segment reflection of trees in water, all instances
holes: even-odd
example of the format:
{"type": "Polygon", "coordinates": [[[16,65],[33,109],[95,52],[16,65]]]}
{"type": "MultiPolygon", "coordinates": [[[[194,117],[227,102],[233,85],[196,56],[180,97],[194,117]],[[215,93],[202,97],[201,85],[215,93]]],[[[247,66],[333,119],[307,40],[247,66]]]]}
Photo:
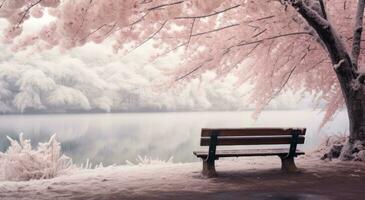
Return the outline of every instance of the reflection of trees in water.
{"type": "MultiPolygon", "coordinates": [[[[199,146],[200,129],[204,127],[236,127],[259,126],[277,126],[281,127],[294,126],[303,126],[308,128],[308,133],[306,145],[314,144],[319,141],[317,131],[321,116],[317,112],[297,111],[286,112],[282,111],[263,112],[259,120],[255,122],[252,120],[250,112],[176,113],[148,113],[102,114],[48,115],[2,116],[0,127],[0,150],[4,151],[9,144],[5,136],[7,135],[17,139],[19,132],[24,132],[25,138],[30,138],[34,144],[47,141],[53,133],[57,133],[57,139],[61,142],[63,151],[66,155],[71,156],[76,163],[83,163],[88,158],[94,163],[102,162],[106,165],[115,163],[124,164],[126,160],[134,161],[140,155],[163,159],[167,159],[173,156],[175,162],[185,162],[195,160],[191,152],[199,146]]],[[[346,130],[346,115],[340,115],[329,127],[333,130],[346,130]]],[[[327,132],[325,127],[320,131],[327,132]]]]}
{"type": "Polygon", "coordinates": [[[85,161],[86,158],[90,158],[92,162],[97,163],[102,162],[105,164],[114,164],[112,163],[124,164],[126,159],[134,161],[138,155],[146,155],[163,159],[167,159],[173,155],[174,160],[179,162],[186,161],[190,161],[194,158],[190,155],[194,144],[193,140],[197,140],[198,137],[193,137],[194,133],[199,133],[200,129],[199,125],[193,128],[191,123],[190,125],[184,122],[179,124],[173,123],[167,123],[164,121],[160,121],[160,123],[151,122],[148,120],[143,120],[124,124],[122,120],[118,126],[119,127],[109,127],[107,130],[98,128],[89,130],[88,134],[85,134],[71,140],[67,140],[63,141],[62,146],[65,153],[72,156],[76,162],[80,162],[85,161]],[[99,134],[102,132],[106,134],[99,134]]]}

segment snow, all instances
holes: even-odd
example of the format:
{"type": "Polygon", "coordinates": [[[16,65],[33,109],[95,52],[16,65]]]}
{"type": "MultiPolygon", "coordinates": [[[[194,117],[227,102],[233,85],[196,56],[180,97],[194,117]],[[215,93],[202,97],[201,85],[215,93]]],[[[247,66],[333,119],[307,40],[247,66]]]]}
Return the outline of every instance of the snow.
{"type": "MultiPolygon", "coordinates": [[[[217,172],[223,177],[216,179],[209,179],[205,178],[200,174],[201,168],[201,162],[181,164],[167,164],[123,166],[113,166],[95,169],[90,169],[80,170],[71,175],[63,175],[52,179],[15,182],[8,181],[0,182],[0,198],[9,199],[67,199],[71,198],[78,199],[108,199],[114,197],[114,199],[143,199],[147,196],[151,198],[156,195],[172,192],[177,194],[186,192],[189,194],[202,193],[208,193],[220,190],[233,190],[238,188],[247,185],[247,179],[253,179],[257,181],[264,180],[268,172],[273,176],[277,173],[277,182],[281,184],[286,181],[280,179],[283,175],[280,171],[280,161],[277,157],[259,158],[255,157],[251,158],[222,160],[217,161],[217,172]],[[240,184],[236,184],[240,176],[243,177],[240,184]],[[246,173],[246,178],[239,173],[246,173]],[[231,173],[233,177],[229,177],[231,173]]],[[[305,156],[297,159],[297,165],[302,168],[322,178],[324,171],[327,173],[335,173],[339,168],[336,162],[331,162],[329,167],[327,162],[321,161],[317,157],[305,156]]],[[[358,171],[365,170],[365,165],[359,165],[355,170],[351,171],[351,176],[362,177],[363,175],[358,171]]],[[[254,186],[255,182],[249,182],[249,186],[254,186]]]]}
{"type": "MultiPolygon", "coordinates": [[[[103,164],[101,163],[94,165],[87,159],[85,163],[80,166],[75,165],[70,157],[62,154],[60,143],[56,140],[56,136],[55,134],[51,136],[48,142],[44,143],[39,143],[37,149],[32,149],[30,140],[23,137],[23,133],[21,133],[18,141],[9,137],[7,137],[10,142],[10,146],[5,153],[0,153],[0,181],[26,181],[38,179],[50,179],[58,176],[77,173],[84,170],[92,169],[103,168],[103,164]]],[[[173,157],[170,157],[167,161],[145,156],[138,156],[135,162],[133,162],[126,160],[127,165],[134,166],[156,165],[171,164],[173,163],[173,157]]]]}
{"type": "MultiPolygon", "coordinates": [[[[232,191],[248,192],[262,188],[273,190],[273,182],[278,187],[286,188],[291,186],[297,188],[296,184],[301,185],[307,183],[313,184],[329,178],[334,184],[338,183],[337,178],[344,180],[365,180],[360,178],[365,176],[365,163],[357,162],[323,161],[318,158],[328,149],[322,148],[317,151],[309,153],[296,159],[297,166],[302,170],[297,174],[287,174],[280,172],[280,159],[276,157],[258,157],[221,159],[216,162],[218,178],[209,179],[201,175],[202,162],[184,163],[173,163],[172,158],[167,161],[157,160],[147,157],[140,157],[136,160],[138,164],[134,164],[118,166],[114,165],[106,167],[100,166],[92,170],[88,162],[84,168],[67,166],[67,173],[54,173],[47,176],[24,176],[27,178],[20,178],[16,176],[5,181],[0,181],[0,199],[111,199],[170,199],[179,195],[184,199],[199,199],[199,195],[214,194],[218,191],[224,191],[231,195],[232,191]],[[43,179],[25,181],[32,178],[43,179]]],[[[48,143],[44,143],[35,150],[30,149],[29,142],[21,137],[19,142],[12,140],[12,145],[7,152],[2,154],[1,160],[17,160],[24,159],[24,163],[18,162],[14,166],[25,163],[30,166],[35,166],[31,158],[41,159],[39,155],[45,155],[43,162],[56,164],[62,156],[59,152],[59,145],[53,136],[48,143]]],[[[326,191],[317,186],[313,186],[312,191],[318,190],[316,194],[321,194],[326,191]]],[[[331,144],[336,140],[329,139],[326,143],[331,144]]],[[[341,182],[342,191],[347,190],[341,182]]],[[[356,192],[352,195],[362,194],[356,192]]],[[[48,171],[42,166],[43,171],[48,171]]],[[[15,173],[23,174],[19,171],[15,173]]]]}
{"type": "Polygon", "coordinates": [[[340,68],[341,66],[345,61],[344,59],[341,59],[338,63],[333,66],[334,69],[337,70],[338,70],[339,66],[340,68]]]}
{"type": "Polygon", "coordinates": [[[126,160],[126,163],[129,165],[147,165],[155,165],[168,164],[172,164],[173,162],[173,157],[170,157],[167,161],[146,156],[143,157],[139,155],[136,160],[136,163],[134,163],[128,160],[126,160]]]}
{"type": "Polygon", "coordinates": [[[39,143],[37,149],[32,149],[31,145],[30,140],[24,139],[22,132],[19,137],[19,142],[8,137],[11,145],[5,153],[0,153],[0,180],[21,181],[26,181],[32,179],[42,179],[51,178],[55,177],[59,175],[66,174],[70,170],[75,167],[72,163],[72,159],[66,156],[61,154],[61,147],[59,142],[57,142],[54,135],[50,138],[49,142],[45,143],[39,143]]]}

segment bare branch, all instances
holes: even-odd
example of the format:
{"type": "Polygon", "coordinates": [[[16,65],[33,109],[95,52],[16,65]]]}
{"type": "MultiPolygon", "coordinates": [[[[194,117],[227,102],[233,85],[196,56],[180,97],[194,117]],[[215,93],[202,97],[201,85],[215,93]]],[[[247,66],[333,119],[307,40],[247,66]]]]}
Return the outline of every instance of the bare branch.
{"type": "Polygon", "coordinates": [[[171,3],[163,4],[153,7],[147,9],[147,11],[155,10],[158,9],[169,6],[180,4],[184,2],[184,0],[180,1],[174,2],[171,3]]]}
{"type": "Polygon", "coordinates": [[[361,37],[362,33],[363,19],[365,4],[365,0],[358,0],[356,17],[355,20],[355,25],[353,37],[352,52],[352,61],[354,65],[355,69],[357,69],[358,60],[360,52],[361,37]]]}
{"type": "Polygon", "coordinates": [[[321,59],[321,60],[317,62],[307,69],[306,72],[308,72],[314,69],[325,61],[327,60],[325,59],[321,59]]]}
{"type": "Polygon", "coordinates": [[[32,4],[23,11],[24,12],[20,20],[19,21],[17,26],[21,26],[19,25],[22,24],[26,16],[31,9],[32,8],[40,3],[42,0],[38,0],[38,1],[32,4]]]}
{"type": "Polygon", "coordinates": [[[129,25],[130,26],[132,26],[144,20],[145,18],[150,12],[149,11],[147,12],[143,15],[137,20],[129,25]]]}
{"type": "Polygon", "coordinates": [[[225,29],[241,25],[238,23],[236,24],[234,24],[226,26],[219,28],[204,32],[193,34],[192,37],[198,36],[211,33],[214,32],[220,31],[225,29]]]}
{"type": "Polygon", "coordinates": [[[213,60],[214,59],[210,58],[208,59],[200,64],[200,65],[195,68],[182,76],[176,79],[175,80],[175,81],[179,81],[187,77],[196,71],[204,66],[204,64],[213,60]]]}
{"type": "Polygon", "coordinates": [[[195,22],[196,19],[194,18],[192,22],[192,23],[189,36],[186,47],[187,49],[190,43],[191,38],[193,33],[193,30],[195,22]]]}
{"type": "Polygon", "coordinates": [[[182,42],[184,43],[181,43],[174,47],[168,50],[167,50],[161,54],[159,55],[151,61],[151,63],[155,62],[157,60],[161,57],[166,55],[174,51],[183,46],[187,45],[187,42],[182,42]]]}
{"type": "Polygon", "coordinates": [[[106,32],[105,37],[108,37],[113,31],[117,24],[118,23],[114,23],[111,27],[109,31],[106,32]]]}
{"type": "Polygon", "coordinates": [[[96,32],[103,28],[103,27],[107,25],[108,24],[104,24],[102,25],[93,31],[88,34],[84,39],[85,39],[96,32]]]}
{"type": "Polygon", "coordinates": [[[283,34],[269,37],[254,41],[242,42],[235,46],[242,46],[258,43],[260,43],[267,40],[271,40],[283,37],[299,35],[311,35],[311,33],[309,32],[293,32],[291,33],[283,34]]]}
{"type": "MultiPolygon", "coordinates": [[[[265,104],[266,105],[268,105],[271,101],[273,99],[278,96],[287,84],[288,83],[290,79],[293,74],[293,73],[296,69],[298,65],[298,63],[295,63],[293,67],[286,73],[287,77],[285,79],[282,83],[279,89],[273,93],[265,104]]],[[[306,55],[305,53],[302,57],[304,58],[306,55]]]]}
{"type": "Polygon", "coordinates": [[[252,36],[252,38],[254,38],[260,35],[266,31],[267,29],[266,28],[264,29],[258,33],[252,36]]]}
{"type": "Polygon", "coordinates": [[[100,26],[96,29],[91,32],[79,41],[85,40],[89,37],[103,28],[107,26],[111,26],[111,27],[105,34],[106,37],[109,35],[116,26],[116,23],[115,23],[112,25],[104,24],[100,26]]]}
{"type": "Polygon", "coordinates": [[[232,9],[234,9],[241,6],[240,4],[238,5],[236,5],[225,9],[220,11],[217,11],[207,15],[193,16],[185,16],[177,17],[174,19],[193,19],[204,18],[209,17],[220,14],[221,13],[228,11],[232,9]]]}
{"type": "Polygon", "coordinates": [[[299,65],[294,65],[289,72],[286,79],[284,81],[281,85],[281,86],[275,93],[272,97],[271,99],[275,98],[282,90],[286,85],[290,79],[293,73],[297,67],[299,65]]]}
{"type": "Polygon", "coordinates": [[[152,34],[141,43],[139,44],[130,51],[126,54],[128,54],[141,46],[147,42],[155,37],[163,28],[167,22],[167,21],[168,20],[164,21],[158,29],[152,34]]]}
{"type": "Polygon", "coordinates": [[[251,23],[260,21],[273,18],[274,17],[276,16],[273,15],[269,15],[271,16],[267,16],[260,18],[246,21],[245,23],[251,23]]]}

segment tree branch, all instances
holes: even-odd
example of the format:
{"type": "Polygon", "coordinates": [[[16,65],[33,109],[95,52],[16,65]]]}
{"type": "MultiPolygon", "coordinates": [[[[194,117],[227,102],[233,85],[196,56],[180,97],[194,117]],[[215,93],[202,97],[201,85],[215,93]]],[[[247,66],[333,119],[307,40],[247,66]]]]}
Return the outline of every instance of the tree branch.
{"type": "Polygon", "coordinates": [[[303,0],[291,0],[291,4],[296,10],[307,22],[316,32],[319,37],[326,48],[332,63],[332,65],[338,64],[341,60],[345,60],[341,66],[335,70],[337,76],[341,84],[342,90],[344,96],[349,96],[352,89],[351,84],[352,80],[356,78],[356,72],[354,69],[351,58],[342,40],[334,29],[334,27],[326,20],[314,10],[307,6],[303,0]]]}
{"type": "Polygon", "coordinates": [[[364,10],[365,6],[365,0],[358,0],[356,16],[355,20],[355,24],[353,37],[352,52],[351,51],[352,57],[352,61],[355,68],[356,70],[357,68],[359,55],[360,53],[360,48],[362,31],[364,10]]]}
{"type": "Polygon", "coordinates": [[[258,33],[252,36],[252,38],[258,37],[260,35],[264,33],[267,29],[266,28],[264,29],[258,33]]]}
{"type": "Polygon", "coordinates": [[[107,25],[108,24],[103,24],[96,29],[91,32],[82,39],[83,40],[85,40],[90,36],[101,29],[107,25]]]}
{"type": "Polygon", "coordinates": [[[30,10],[30,9],[39,4],[42,0],[38,0],[38,1],[32,4],[30,4],[30,6],[26,8],[23,12],[24,12],[21,18],[18,23],[18,25],[19,27],[21,23],[22,24],[27,14],[30,10]]]}
{"type": "Polygon", "coordinates": [[[258,40],[245,42],[241,42],[235,46],[242,46],[258,43],[268,40],[271,40],[283,37],[298,35],[311,35],[311,33],[309,32],[294,32],[290,33],[279,35],[269,37],[258,40]]]}
{"type": "Polygon", "coordinates": [[[247,59],[247,58],[250,54],[256,50],[256,48],[261,44],[259,43],[258,43],[252,47],[249,51],[250,52],[247,52],[244,56],[243,55],[241,59],[239,59],[239,61],[235,63],[230,66],[229,67],[229,68],[226,73],[228,73],[238,66],[241,63],[246,59],[247,59]]]}
{"type": "Polygon", "coordinates": [[[147,9],[147,11],[149,11],[159,9],[164,7],[169,6],[180,4],[184,2],[184,0],[180,1],[170,3],[164,4],[163,4],[153,7],[147,9]]]}
{"type": "MultiPolygon", "coordinates": [[[[233,27],[238,26],[241,24],[239,23],[235,23],[237,24],[233,24],[219,28],[214,29],[209,31],[197,33],[191,35],[191,37],[199,36],[201,35],[208,34],[214,32],[220,31],[225,29],[233,27]]],[[[269,19],[274,17],[274,15],[269,15],[271,16],[268,16],[256,19],[243,22],[244,23],[250,23],[259,21],[269,19]]]]}
{"type": "Polygon", "coordinates": [[[88,34],[80,40],[79,41],[85,40],[89,37],[103,28],[107,26],[108,26],[112,27],[106,32],[104,36],[106,37],[110,36],[109,35],[113,30],[116,26],[116,23],[115,23],[112,25],[104,24],[100,26],[99,27],[88,34]]]}
{"type": "MultiPolygon", "coordinates": [[[[350,64],[352,62],[348,53],[345,47],[340,38],[334,30],[330,23],[314,10],[308,7],[303,0],[291,0],[291,4],[297,11],[307,22],[316,32],[326,48],[327,52],[328,52],[333,64],[338,63],[342,59],[346,58],[350,64]]],[[[345,72],[348,76],[352,69],[349,69],[349,71],[345,72]]]]}
{"type": "Polygon", "coordinates": [[[308,72],[314,69],[319,65],[323,63],[323,62],[327,60],[325,59],[321,59],[321,60],[317,62],[307,69],[306,68],[306,72],[308,72]]]}
{"type": "Polygon", "coordinates": [[[325,20],[326,19],[327,21],[327,14],[325,8],[325,6],[323,0],[319,0],[319,1],[321,8],[322,13],[325,20]]]}
{"type": "Polygon", "coordinates": [[[236,26],[237,26],[241,25],[239,23],[235,24],[234,24],[226,26],[219,28],[204,32],[202,32],[190,35],[193,37],[201,35],[208,34],[210,33],[219,31],[229,28],[236,26]]]}
{"type": "Polygon", "coordinates": [[[138,19],[130,24],[129,25],[129,26],[133,26],[138,23],[144,20],[146,16],[151,12],[148,11],[138,19]]]}
{"type": "Polygon", "coordinates": [[[194,18],[192,22],[189,36],[186,47],[187,49],[188,47],[190,43],[190,42],[193,32],[195,21],[197,19],[194,18]]]}
{"type": "Polygon", "coordinates": [[[274,15],[270,15],[270,16],[263,17],[256,19],[246,21],[245,23],[249,23],[256,22],[264,20],[274,18],[272,17],[276,17],[274,15]]]}
{"type": "Polygon", "coordinates": [[[164,52],[155,57],[151,62],[152,63],[153,63],[161,57],[167,55],[172,52],[183,46],[186,46],[188,42],[185,42],[181,43],[174,47],[168,50],[167,50],[164,52]]]}
{"type": "Polygon", "coordinates": [[[158,29],[152,34],[141,43],[139,44],[130,51],[126,54],[128,54],[141,46],[147,42],[155,37],[163,28],[166,24],[168,22],[166,21],[168,20],[164,21],[158,29]]]}
{"type": "Polygon", "coordinates": [[[210,58],[208,59],[200,64],[200,65],[196,67],[192,70],[185,74],[181,76],[176,79],[175,80],[175,81],[179,81],[187,77],[199,69],[204,66],[204,64],[213,60],[214,59],[210,58]]]}
{"type": "Polygon", "coordinates": [[[90,0],[88,5],[86,9],[82,8],[83,13],[81,17],[82,19],[81,24],[75,34],[75,36],[77,36],[81,30],[85,22],[85,18],[87,13],[91,6],[91,4],[93,0],[90,0]]]}
{"type": "Polygon", "coordinates": [[[240,4],[238,5],[236,5],[225,9],[220,11],[217,11],[207,15],[193,16],[185,16],[177,17],[174,19],[193,19],[204,18],[209,17],[220,14],[221,13],[228,11],[232,9],[234,9],[241,6],[240,4]]]}

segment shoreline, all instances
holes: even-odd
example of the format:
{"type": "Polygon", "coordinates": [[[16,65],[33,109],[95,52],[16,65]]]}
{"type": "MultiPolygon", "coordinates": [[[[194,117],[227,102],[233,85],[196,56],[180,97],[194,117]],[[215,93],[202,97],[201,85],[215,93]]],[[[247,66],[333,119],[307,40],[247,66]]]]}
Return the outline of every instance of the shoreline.
{"type": "Polygon", "coordinates": [[[139,199],[249,199],[281,199],[285,198],[298,199],[362,199],[365,193],[363,186],[365,182],[365,163],[356,162],[328,161],[319,160],[319,153],[312,154],[298,157],[295,162],[301,171],[294,173],[285,173],[280,170],[280,159],[276,157],[259,157],[232,159],[218,160],[216,165],[218,177],[214,178],[206,178],[201,175],[201,162],[178,164],[165,164],[126,166],[112,166],[94,169],[77,170],[68,175],[61,176],[51,179],[16,182],[5,181],[0,183],[0,199],[7,199],[139,199]]]}

